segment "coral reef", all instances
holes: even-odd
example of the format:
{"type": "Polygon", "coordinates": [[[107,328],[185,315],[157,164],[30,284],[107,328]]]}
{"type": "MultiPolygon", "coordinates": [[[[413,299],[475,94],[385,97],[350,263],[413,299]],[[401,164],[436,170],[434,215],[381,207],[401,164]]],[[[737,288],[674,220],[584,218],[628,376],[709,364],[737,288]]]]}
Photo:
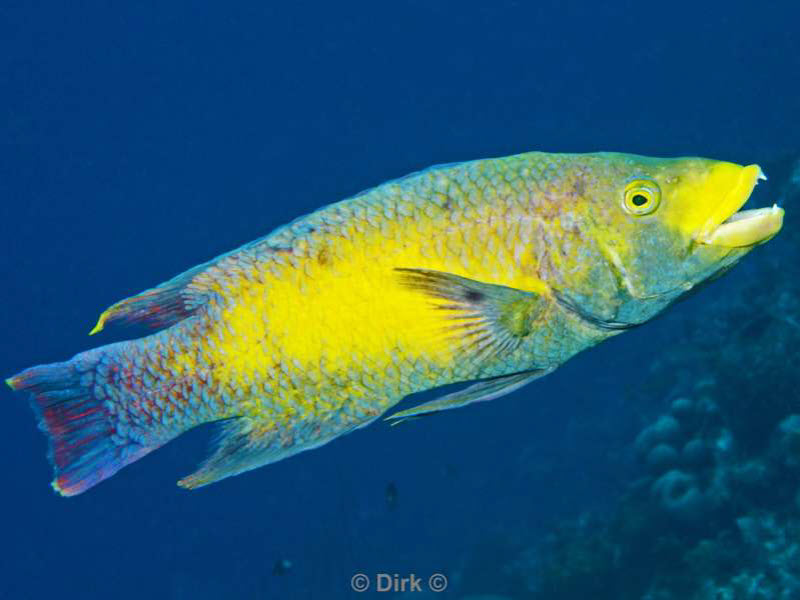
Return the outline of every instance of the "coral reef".
{"type": "Polygon", "coordinates": [[[780,395],[787,385],[800,390],[800,377],[791,363],[776,360],[781,348],[800,343],[800,331],[782,327],[779,341],[771,339],[762,346],[739,347],[738,354],[722,351],[728,362],[715,358],[719,379],[729,381],[726,385],[704,381],[671,402],[668,411],[643,429],[631,446],[640,463],[642,477],[632,483],[612,515],[583,517],[554,531],[546,542],[517,561],[515,568],[527,574],[528,588],[526,598],[621,600],[665,600],[679,598],[690,600],[800,598],[800,425],[800,415],[789,411],[794,406],[780,395]],[[745,379],[768,377],[777,398],[760,386],[760,404],[741,416],[743,401],[729,392],[732,378],[746,391],[745,379]],[[762,353],[759,370],[739,368],[750,352],[762,353]]]}

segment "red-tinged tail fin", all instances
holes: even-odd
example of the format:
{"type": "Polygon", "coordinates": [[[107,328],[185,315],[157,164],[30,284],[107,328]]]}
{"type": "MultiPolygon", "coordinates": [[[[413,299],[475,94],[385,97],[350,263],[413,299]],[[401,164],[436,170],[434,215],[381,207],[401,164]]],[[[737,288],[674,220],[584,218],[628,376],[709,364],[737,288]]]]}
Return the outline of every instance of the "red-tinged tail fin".
{"type": "Polygon", "coordinates": [[[102,347],[79,355],[70,361],[32,367],[5,381],[15,391],[31,392],[31,405],[39,417],[39,427],[49,436],[50,458],[56,472],[51,486],[61,495],[68,496],[79,494],[109,477],[128,464],[140,458],[161,444],[146,446],[131,440],[129,435],[119,435],[116,424],[117,420],[110,410],[111,402],[106,403],[101,386],[94,386],[95,371],[103,351],[102,347]]]}

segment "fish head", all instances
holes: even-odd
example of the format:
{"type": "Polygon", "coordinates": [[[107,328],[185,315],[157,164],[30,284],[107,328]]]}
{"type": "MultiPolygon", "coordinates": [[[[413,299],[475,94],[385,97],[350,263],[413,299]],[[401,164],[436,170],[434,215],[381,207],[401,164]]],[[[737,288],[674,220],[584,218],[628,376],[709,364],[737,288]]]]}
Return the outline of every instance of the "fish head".
{"type": "Polygon", "coordinates": [[[741,211],[759,180],[766,178],[758,165],[742,166],[734,163],[697,158],[657,159],[621,154],[594,155],[590,171],[593,175],[587,200],[592,240],[604,264],[605,278],[585,279],[582,297],[590,314],[597,314],[600,323],[617,323],[621,327],[639,324],[651,318],[675,300],[700,284],[725,272],[756,246],[770,240],[782,227],[784,210],[776,206],[741,211]]]}

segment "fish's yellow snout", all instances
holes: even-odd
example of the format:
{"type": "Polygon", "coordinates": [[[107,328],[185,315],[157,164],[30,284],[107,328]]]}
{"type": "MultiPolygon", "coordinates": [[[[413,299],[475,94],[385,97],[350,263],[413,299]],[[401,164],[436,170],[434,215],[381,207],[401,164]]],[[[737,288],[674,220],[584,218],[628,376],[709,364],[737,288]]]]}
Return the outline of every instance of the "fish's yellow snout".
{"type": "Polygon", "coordinates": [[[681,185],[678,191],[679,203],[676,219],[680,228],[697,243],[704,245],[729,248],[741,248],[750,247],[767,241],[780,231],[783,223],[784,210],[778,206],[751,210],[739,210],[746,204],[758,182],[767,179],[759,165],[744,166],[727,162],[717,162],[700,178],[691,180],[681,185]]]}
{"type": "Polygon", "coordinates": [[[759,165],[751,165],[743,167],[729,163],[721,163],[715,167],[716,173],[712,172],[709,183],[713,186],[727,186],[727,193],[720,189],[722,200],[716,206],[695,239],[703,244],[733,248],[748,247],[765,242],[773,237],[782,227],[784,211],[775,204],[770,208],[757,209],[740,211],[741,207],[747,202],[759,180],[767,180],[759,165]]]}

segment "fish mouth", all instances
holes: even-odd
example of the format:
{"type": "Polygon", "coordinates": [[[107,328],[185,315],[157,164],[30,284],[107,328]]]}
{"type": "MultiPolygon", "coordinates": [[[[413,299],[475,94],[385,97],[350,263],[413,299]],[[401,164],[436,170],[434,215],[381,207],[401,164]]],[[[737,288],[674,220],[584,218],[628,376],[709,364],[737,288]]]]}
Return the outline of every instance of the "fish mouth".
{"type": "Polygon", "coordinates": [[[701,244],[729,248],[745,248],[764,243],[776,235],[783,226],[784,210],[776,205],[767,208],[738,210],[747,202],[759,180],[767,180],[759,165],[750,165],[742,168],[737,182],[713,212],[696,237],[696,241],[701,244]]]}

